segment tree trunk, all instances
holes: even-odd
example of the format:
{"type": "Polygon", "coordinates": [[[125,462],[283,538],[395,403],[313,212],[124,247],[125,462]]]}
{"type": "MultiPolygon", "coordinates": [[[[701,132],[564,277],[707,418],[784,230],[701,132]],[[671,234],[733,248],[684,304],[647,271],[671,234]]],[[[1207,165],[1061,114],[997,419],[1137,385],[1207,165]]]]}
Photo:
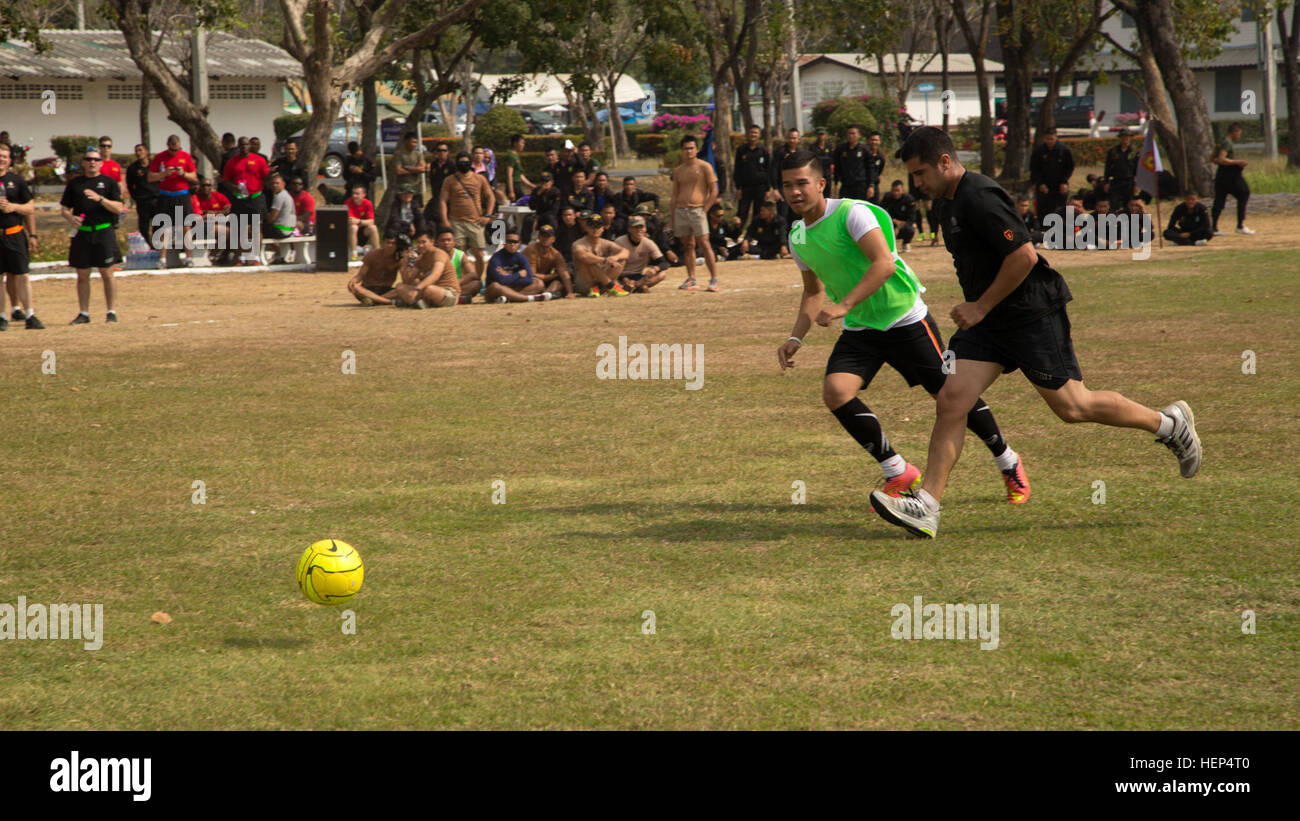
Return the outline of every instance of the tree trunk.
{"type": "Polygon", "coordinates": [[[140,131],[140,142],[147,148],[151,148],[149,105],[150,107],[150,83],[148,77],[141,75],[141,93],[139,113],[140,131]]]}
{"type": "Polygon", "coordinates": [[[741,71],[738,66],[733,66],[731,74],[734,88],[739,104],[744,131],[754,124],[749,93],[749,80],[741,71]]]}
{"type": "Polygon", "coordinates": [[[1007,100],[1006,105],[1007,132],[1005,146],[1005,161],[999,180],[1009,189],[1019,191],[1028,175],[1028,161],[1031,145],[1030,136],[1031,132],[1030,117],[1035,44],[1033,27],[1029,12],[1022,3],[1018,9],[1015,0],[998,0],[999,36],[1002,47],[1007,100]]]}
{"type": "Polygon", "coordinates": [[[1284,58],[1284,74],[1288,114],[1288,153],[1287,166],[1293,169],[1300,169],[1300,0],[1296,0],[1293,6],[1289,30],[1287,24],[1285,8],[1280,5],[1277,11],[1277,19],[1284,58]]]}
{"type": "Polygon", "coordinates": [[[779,66],[774,73],[773,83],[774,87],[773,98],[775,123],[774,124],[775,132],[771,141],[783,141],[788,130],[784,112],[784,99],[790,76],[788,72],[779,66]]]}
{"type": "Polygon", "coordinates": [[[943,104],[942,92],[951,89],[950,64],[950,52],[949,43],[951,36],[952,20],[950,16],[949,7],[941,0],[934,0],[934,9],[936,28],[936,39],[941,58],[941,95],[942,129],[948,131],[950,123],[949,106],[943,104]]]}
{"type": "Polygon", "coordinates": [[[378,157],[378,146],[376,138],[376,132],[378,128],[378,106],[376,82],[373,76],[363,81],[362,86],[363,95],[362,100],[361,133],[360,141],[364,153],[377,161],[378,157]]]}
{"type": "Polygon", "coordinates": [[[734,164],[734,155],[730,136],[733,129],[732,122],[731,100],[733,91],[725,69],[714,79],[715,97],[715,105],[713,121],[713,149],[715,166],[725,170],[725,185],[720,191],[720,196],[729,202],[734,201],[734,180],[731,171],[734,164]]]}
{"type": "MultiPolygon", "coordinates": [[[[473,80],[473,59],[466,59],[462,65],[460,73],[460,90],[466,105],[465,122],[465,129],[463,133],[462,151],[472,154],[474,143],[473,133],[474,109],[477,95],[473,80]]],[[[456,136],[455,115],[451,121],[451,135],[456,136]]]]}
{"type": "Polygon", "coordinates": [[[618,157],[631,157],[631,152],[625,127],[618,113],[618,107],[616,99],[616,88],[618,80],[622,75],[616,77],[608,78],[605,82],[605,93],[612,131],[614,136],[613,147],[618,157]]]}
{"type": "Polygon", "coordinates": [[[990,176],[996,175],[993,139],[993,125],[990,98],[990,83],[985,62],[986,47],[992,6],[992,0],[979,0],[979,17],[978,26],[974,26],[968,16],[965,0],[951,0],[955,16],[964,36],[974,63],[980,107],[981,173],[990,176]]]}
{"type": "Polygon", "coordinates": [[[1182,54],[1175,30],[1172,0],[1147,0],[1134,4],[1116,4],[1127,8],[1145,34],[1178,118],[1178,131],[1183,143],[1187,173],[1181,182],[1186,187],[1195,188],[1204,198],[1213,194],[1213,186],[1209,158],[1213,145],[1213,136],[1205,100],[1198,83],[1182,54]]]}

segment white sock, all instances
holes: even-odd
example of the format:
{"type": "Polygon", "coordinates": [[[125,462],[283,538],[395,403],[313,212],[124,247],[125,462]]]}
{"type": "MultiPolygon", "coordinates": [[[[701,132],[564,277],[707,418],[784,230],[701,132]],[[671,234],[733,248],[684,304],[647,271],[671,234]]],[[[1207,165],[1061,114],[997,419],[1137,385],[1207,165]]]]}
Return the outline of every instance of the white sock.
{"type": "Polygon", "coordinates": [[[1170,416],[1162,412],[1160,414],[1161,420],[1160,425],[1156,433],[1158,439],[1164,439],[1170,436],[1173,432],[1175,425],[1175,420],[1170,416]]]}
{"type": "Polygon", "coordinates": [[[1018,455],[1009,447],[1000,455],[994,458],[999,470],[1004,471],[1014,469],[1019,459],[1018,455]]]}
{"type": "Polygon", "coordinates": [[[940,509],[939,502],[925,489],[921,488],[916,491],[914,495],[926,506],[930,513],[938,513],[940,509]]]}
{"type": "Polygon", "coordinates": [[[527,301],[536,301],[537,297],[537,295],[528,295],[527,297],[527,301]]]}
{"type": "Polygon", "coordinates": [[[79,316],[87,316],[88,318],[89,314],[88,311],[79,311],[79,316]]]}
{"type": "Polygon", "coordinates": [[[904,473],[907,465],[906,461],[900,455],[897,454],[879,463],[886,479],[891,479],[904,473]]]}

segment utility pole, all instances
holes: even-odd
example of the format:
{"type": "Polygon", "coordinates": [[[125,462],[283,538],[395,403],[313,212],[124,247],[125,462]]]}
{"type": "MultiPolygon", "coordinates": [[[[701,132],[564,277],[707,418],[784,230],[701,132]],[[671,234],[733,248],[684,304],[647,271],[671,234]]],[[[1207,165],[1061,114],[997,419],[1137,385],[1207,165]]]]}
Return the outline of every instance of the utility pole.
{"type": "Polygon", "coordinates": [[[85,0],[78,0],[77,5],[77,31],[85,31],[86,27],[85,22],[85,0]]]}
{"type": "Polygon", "coordinates": [[[1276,63],[1273,52],[1273,25],[1270,13],[1259,12],[1256,16],[1257,38],[1260,48],[1260,60],[1264,84],[1263,95],[1264,137],[1266,154],[1271,159],[1277,159],[1278,152],[1275,103],[1276,95],[1276,63]]]}
{"type": "MultiPolygon", "coordinates": [[[[802,97],[800,81],[799,59],[793,0],[785,0],[790,20],[790,30],[788,46],[788,50],[792,73],[791,80],[791,89],[794,125],[802,135],[804,131],[802,108],[802,97]]],[[[778,99],[777,104],[781,104],[778,99]]]]}
{"type": "MultiPolygon", "coordinates": [[[[201,108],[206,109],[208,104],[208,80],[206,68],[206,37],[202,26],[195,29],[191,45],[191,58],[192,102],[201,108]]],[[[208,176],[208,162],[206,156],[201,152],[191,150],[195,160],[197,173],[201,177],[208,176]]]]}

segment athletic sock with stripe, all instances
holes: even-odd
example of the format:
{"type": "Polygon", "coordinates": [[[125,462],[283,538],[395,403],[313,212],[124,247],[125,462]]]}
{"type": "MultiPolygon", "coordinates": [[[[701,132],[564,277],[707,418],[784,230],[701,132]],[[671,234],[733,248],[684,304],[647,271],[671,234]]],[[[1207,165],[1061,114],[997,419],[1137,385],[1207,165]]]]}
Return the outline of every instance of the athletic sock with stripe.
{"type": "Polygon", "coordinates": [[[865,449],[881,463],[897,455],[884,434],[878,419],[860,399],[855,397],[848,402],[831,412],[851,436],[865,449]]]}

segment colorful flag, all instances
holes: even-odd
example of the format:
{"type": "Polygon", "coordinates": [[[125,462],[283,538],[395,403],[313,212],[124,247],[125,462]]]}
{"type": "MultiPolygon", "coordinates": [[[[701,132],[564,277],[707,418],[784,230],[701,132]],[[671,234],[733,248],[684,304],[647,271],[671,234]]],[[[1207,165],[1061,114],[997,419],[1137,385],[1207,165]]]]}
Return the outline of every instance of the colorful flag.
{"type": "Polygon", "coordinates": [[[1136,173],[1136,184],[1139,189],[1145,191],[1158,198],[1159,193],[1158,184],[1159,175],[1163,170],[1156,140],[1155,132],[1152,121],[1148,121],[1147,130],[1136,173]]]}

